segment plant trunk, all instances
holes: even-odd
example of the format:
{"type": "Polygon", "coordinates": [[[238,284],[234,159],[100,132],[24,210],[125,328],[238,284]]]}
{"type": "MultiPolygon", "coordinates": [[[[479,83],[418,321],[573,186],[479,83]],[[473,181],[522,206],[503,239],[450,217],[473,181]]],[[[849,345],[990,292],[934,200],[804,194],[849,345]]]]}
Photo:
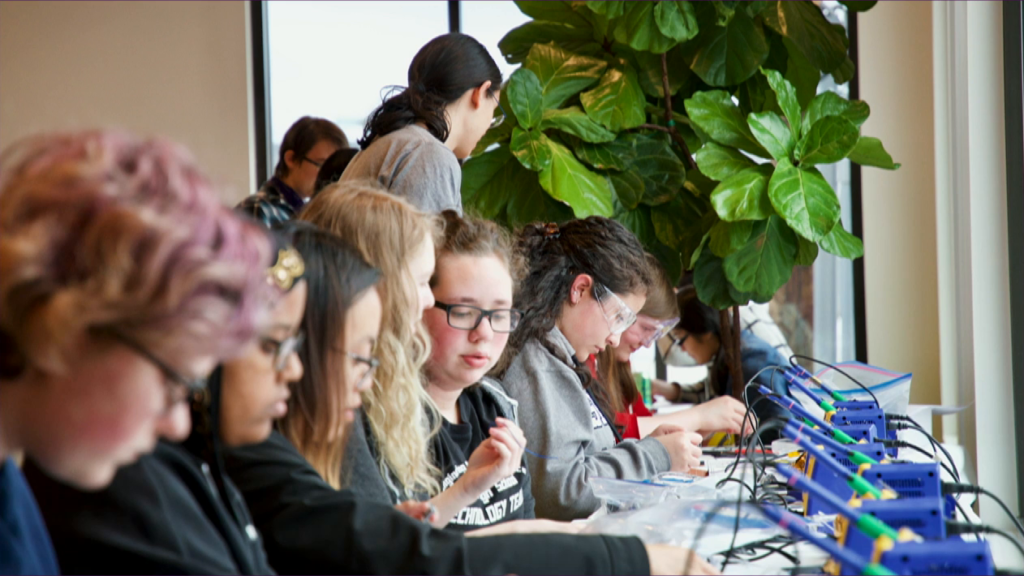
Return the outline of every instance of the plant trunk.
{"type": "Polygon", "coordinates": [[[733,384],[733,388],[732,392],[733,396],[742,402],[744,401],[744,390],[746,383],[743,376],[742,369],[741,342],[740,317],[740,309],[738,305],[733,308],[732,328],[731,332],[732,338],[732,353],[730,357],[730,364],[729,368],[733,384]]]}

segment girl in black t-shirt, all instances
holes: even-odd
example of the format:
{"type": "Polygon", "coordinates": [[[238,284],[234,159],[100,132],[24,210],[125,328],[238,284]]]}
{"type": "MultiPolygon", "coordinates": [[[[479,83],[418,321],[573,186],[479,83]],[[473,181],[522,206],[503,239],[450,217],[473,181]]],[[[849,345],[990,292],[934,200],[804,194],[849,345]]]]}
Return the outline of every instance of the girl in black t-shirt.
{"type": "MultiPolygon", "coordinates": [[[[440,432],[432,440],[432,457],[441,474],[442,490],[451,485],[465,472],[475,450],[489,441],[493,450],[505,450],[505,445],[488,440],[492,428],[506,429],[522,447],[526,440],[517,425],[517,402],[506,395],[500,384],[483,376],[496,364],[520,318],[519,311],[512,309],[513,277],[520,268],[514,256],[510,236],[492,222],[458,216],[452,210],[442,213],[445,225],[443,237],[438,245],[435,271],[431,281],[435,302],[434,307],[424,312],[423,321],[432,339],[432,354],[426,366],[429,393],[443,418],[440,432]]],[[[508,476],[500,480],[452,519],[447,528],[468,531],[517,520],[534,519],[534,502],[530,487],[530,475],[521,459],[508,476]]],[[[543,531],[572,531],[568,524],[538,520],[492,527],[488,532],[543,531]]]]}

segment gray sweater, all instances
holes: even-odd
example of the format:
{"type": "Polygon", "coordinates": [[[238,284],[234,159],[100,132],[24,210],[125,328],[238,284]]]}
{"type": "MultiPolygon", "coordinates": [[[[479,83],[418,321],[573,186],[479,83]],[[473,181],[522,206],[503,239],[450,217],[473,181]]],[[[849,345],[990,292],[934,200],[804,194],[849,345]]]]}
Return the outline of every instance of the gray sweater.
{"type": "Polygon", "coordinates": [[[402,197],[421,210],[428,212],[439,212],[451,208],[462,215],[461,182],[461,167],[454,153],[428,131],[420,126],[413,124],[392,132],[373,141],[369,147],[357,154],[345,170],[340,180],[370,180],[378,183],[394,194],[402,197]]]}
{"type": "Polygon", "coordinates": [[[556,326],[547,335],[547,340],[555,352],[555,356],[537,340],[528,341],[507,369],[502,382],[509,395],[518,401],[519,420],[531,450],[554,458],[527,457],[538,518],[569,520],[588,516],[601,506],[590,486],[590,478],[645,479],[670,469],[670,457],[663,445],[654,438],[639,441],[625,440],[618,444],[609,423],[582,384],[579,376],[573,369],[574,349],[556,326]]]}

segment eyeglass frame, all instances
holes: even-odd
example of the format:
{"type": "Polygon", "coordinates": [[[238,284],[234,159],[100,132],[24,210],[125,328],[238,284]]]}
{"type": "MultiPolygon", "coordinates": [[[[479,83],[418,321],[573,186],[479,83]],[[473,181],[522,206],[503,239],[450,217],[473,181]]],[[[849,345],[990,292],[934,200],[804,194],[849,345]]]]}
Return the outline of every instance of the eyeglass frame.
{"type": "Polygon", "coordinates": [[[193,395],[207,388],[208,377],[194,378],[188,378],[179,372],[142,345],[119,330],[109,329],[106,333],[141,356],[159,369],[168,380],[172,381],[174,385],[167,385],[165,413],[178,404],[186,401],[193,395]]]}
{"type": "Polygon", "coordinates": [[[489,128],[495,128],[501,125],[505,121],[507,114],[500,102],[500,99],[494,95],[493,91],[488,91],[488,95],[493,98],[494,98],[498,108],[501,112],[501,116],[499,118],[498,116],[492,117],[491,123],[489,128]]]}
{"type": "Polygon", "coordinates": [[[446,320],[449,326],[457,330],[472,331],[476,330],[480,325],[485,317],[487,318],[492,330],[496,333],[511,333],[517,328],[522,319],[525,315],[521,310],[514,308],[493,309],[489,310],[466,304],[449,304],[435,300],[434,307],[446,312],[446,320]],[[450,317],[451,309],[455,307],[463,307],[475,310],[480,313],[475,324],[470,328],[461,327],[453,325],[450,317]],[[493,321],[493,314],[501,312],[510,312],[510,329],[506,331],[495,329],[493,321]],[[519,314],[513,325],[511,314],[519,314]]]}
{"type": "MultiPolygon", "coordinates": [[[[654,321],[656,328],[653,334],[643,339],[641,343],[645,348],[656,342],[671,332],[671,331],[678,323],[680,319],[677,317],[664,320],[657,320],[651,317],[644,315],[654,321]]],[[[637,314],[637,322],[639,322],[641,314],[637,314]]]]}
{"type": "Polygon", "coordinates": [[[311,159],[307,156],[303,155],[301,159],[312,164],[319,169],[323,167],[323,166],[326,161],[326,159],[322,161],[316,161],[312,159],[311,159]]]}
{"type": "Polygon", "coordinates": [[[358,363],[362,363],[369,366],[368,370],[362,375],[356,384],[356,388],[359,392],[369,388],[365,386],[367,380],[371,378],[372,375],[379,366],[380,362],[377,358],[365,356],[347,351],[345,353],[348,358],[353,360],[358,363]]]}
{"type": "Polygon", "coordinates": [[[273,367],[275,371],[280,372],[285,369],[288,360],[291,355],[297,353],[299,348],[304,341],[304,333],[300,331],[293,335],[288,337],[283,340],[279,340],[265,336],[260,336],[258,340],[262,343],[269,343],[275,345],[274,360],[273,367]]]}
{"type": "Polygon", "coordinates": [[[595,281],[591,289],[592,294],[597,302],[613,336],[620,335],[636,322],[637,318],[637,313],[630,308],[621,298],[607,287],[600,283],[595,281]],[[599,290],[611,295],[615,302],[617,302],[621,309],[627,310],[629,314],[626,318],[624,327],[617,329],[614,327],[612,318],[609,318],[608,313],[606,312],[603,298],[606,297],[599,293],[599,290]]]}

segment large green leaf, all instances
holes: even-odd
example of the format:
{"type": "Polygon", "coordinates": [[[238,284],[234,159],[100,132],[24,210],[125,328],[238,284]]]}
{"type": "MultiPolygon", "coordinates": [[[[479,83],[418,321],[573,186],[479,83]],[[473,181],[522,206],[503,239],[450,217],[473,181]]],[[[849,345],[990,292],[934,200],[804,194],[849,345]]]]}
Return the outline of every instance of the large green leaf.
{"type": "MultiPolygon", "coordinates": [[[[798,248],[795,263],[802,266],[812,266],[817,257],[819,249],[817,244],[798,235],[797,234],[798,248]]],[[[838,223],[833,229],[833,231],[841,227],[838,223]]]]}
{"type": "Polygon", "coordinates": [[[518,194],[513,181],[516,170],[523,170],[514,159],[507,146],[503,144],[491,151],[469,159],[463,164],[461,194],[465,208],[474,212],[487,219],[493,219],[499,214],[511,197],[518,194]]]}
{"type": "Polygon", "coordinates": [[[794,167],[788,160],[782,160],[777,165],[768,186],[768,194],[775,211],[784,218],[787,224],[804,238],[817,242],[830,232],[839,218],[841,209],[838,199],[830,186],[815,168],[794,167]]]}
{"type": "Polygon", "coordinates": [[[830,116],[815,122],[807,133],[799,142],[796,149],[796,156],[802,167],[838,162],[849,154],[857,143],[859,138],[859,129],[847,119],[839,116],[830,116]]]}
{"type": "Polygon", "coordinates": [[[651,210],[649,207],[640,205],[636,209],[628,210],[624,210],[616,214],[613,218],[632,232],[641,242],[646,247],[658,242],[651,218],[651,210]]]}
{"type": "Polygon", "coordinates": [[[699,300],[715,309],[722,310],[735,306],[747,304],[752,298],[752,294],[745,294],[735,289],[727,279],[723,267],[723,260],[715,255],[709,250],[703,250],[700,255],[694,268],[694,283],[699,300]]]}
{"type": "Polygon", "coordinates": [[[521,63],[527,56],[533,44],[545,44],[554,42],[565,50],[578,54],[593,55],[601,52],[602,48],[593,38],[589,27],[579,28],[573,27],[561,22],[534,20],[517,27],[508,32],[498,43],[499,50],[508,63],[514,64],[521,63]]]}
{"type": "Polygon", "coordinates": [[[838,85],[846,84],[848,82],[854,77],[856,69],[854,64],[851,58],[848,55],[842,64],[831,72],[832,77],[835,84],[838,85]]]}
{"type": "Polygon", "coordinates": [[[686,179],[685,167],[679,158],[673,151],[669,142],[662,135],[628,134],[622,139],[632,144],[633,150],[632,166],[643,179],[645,191],[643,199],[644,204],[658,205],[678,194],[686,179]]]}
{"type": "Polygon", "coordinates": [[[664,53],[676,45],[679,41],[664,35],[658,27],[655,15],[655,2],[628,2],[618,24],[614,29],[613,37],[616,42],[628,45],[635,50],[646,51],[658,54],[664,53]]]}
{"type": "Polygon", "coordinates": [[[779,216],[773,216],[764,221],[755,223],[749,240],[741,249],[723,259],[723,269],[728,280],[737,290],[754,294],[754,299],[758,301],[766,301],[790,279],[798,248],[796,235],[779,216]]]}
{"type": "Polygon", "coordinates": [[[646,247],[647,251],[656,257],[663,268],[668,279],[673,285],[677,285],[681,277],[683,269],[681,258],[681,254],[679,250],[665,245],[660,242],[656,242],[652,245],[646,247]]]}
{"type": "Polygon", "coordinates": [[[821,240],[821,248],[834,255],[849,259],[855,259],[863,256],[863,245],[861,240],[851,234],[844,229],[841,223],[838,223],[826,237],[821,240]]]}
{"type": "Polygon", "coordinates": [[[564,23],[579,28],[588,28],[590,24],[584,17],[573,9],[572,2],[564,0],[534,0],[530,1],[516,0],[515,5],[525,14],[536,20],[544,20],[564,23]]]}
{"type": "MultiPolygon", "coordinates": [[[[661,55],[640,51],[633,51],[631,56],[636,65],[638,81],[643,91],[649,96],[659,99],[664,98],[664,91],[661,62],[661,55]]],[[[668,51],[666,55],[670,94],[675,95],[684,84],[690,74],[689,63],[683,49],[683,45],[679,45],[668,51]]]]}
{"type": "Polygon", "coordinates": [[[576,55],[566,51],[553,44],[536,44],[531,49],[523,65],[536,74],[541,84],[544,109],[559,108],[564,102],[581,91],[597,83],[608,65],[605,61],[589,57],[576,55]]]}
{"type": "Polygon", "coordinates": [[[506,210],[508,224],[515,229],[533,222],[556,222],[560,223],[568,221],[575,217],[571,208],[564,203],[557,201],[549,196],[539,184],[537,174],[524,169],[516,162],[511,163],[517,167],[509,186],[513,191],[508,202],[506,210]]]}
{"type": "Polygon", "coordinates": [[[795,87],[776,70],[762,70],[766,76],[769,84],[775,93],[779,104],[789,124],[793,139],[797,141],[800,137],[801,113],[801,108],[797,96],[795,87]]]}
{"type": "Polygon", "coordinates": [[[520,67],[511,76],[506,89],[509,95],[508,99],[520,125],[524,128],[533,128],[539,124],[544,111],[543,104],[543,97],[540,82],[535,73],[528,69],[520,67]]]}
{"type": "Polygon", "coordinates": [[[762,26],[759,21],[753,20],[744,10],[735,13],[727,26],[716,26],[705,18],[700,21],[700,33],[687,45],[691,70],[711,87],[732,86],[738,84],[751,77],[764,62],[768,55],[769,49],[762,26]]]}
{"type": "Polygon", "coordinates": [[[698,33],[698,25],[694,9],[690,2],[683,0],[663,0],[656,3],[654,10],[655,21],[658,29],[664,36],[680,42],[693,38],[698,33]]]}
{"type": "Polygon", "coordinates": [[[596,122],[576,105],[568,108],[551,110],[544,110],[543,119],[540,123],[540,129],[544,130],[554,128],[578,137],[586,142],[595,143],[609,142],[615,139],[616,134],[608,130],[596,122]]]}
{"type": "Polygon", "coordinates": [[[689,263],[693,254],[701,244],[704,237],[718,220],[705,199],[688,193],[677,194],[671,201],[651,209],[652,220],[658,239],[667,246],[678,249],[683,262],[689,263]]]}
{"type": "Polygon", "coordinates": [[[749,114],[747,120],[753,134],[760,144],[777,160],[789,158],[795,146],[795,139],[790,129],[779,115],[770,111],[749,114]]]}
{"type": "Polygon", "coordinates": [[[713,140],[721,144],[738,148],[764,158],[771,158],[770,154],[760,145],[752,133],[742,112],[733,102],[728,92],[715,90],[717,91],[696,92],[691,98],[685,100],[686,111],[692,123],[701,129],[713,140]]]}
{"type": "Polygon", "coordinates": [[[604,126],[615,132],[636,127],[644,123],[646,116],[644,110],[646,99],[632,68],[627,66],[623,69],[613,68],[608,69],[594,88],[581,94],[580,99],[583,106],[589,116],[604,126]]]}
{"type": "Polygon", "coordinates": [[[489,129],[477,144],[471,154],[474,157],[484,153],[492,144],[509,141],[513,130],[517,126],[516,122],[506,118],[506,121],[496,127],[489,129]]]}
{"type": "Polygon", "coordinates": [[[756,165],[751,159],[734,148],[719,145],[713,142],[709,142],[695,152],[695,158],[698,166],[704,175],[714,180],[721,181],[744,169],[752,167],[756,165]]]}
{"type": "Polygon", "coordinates": [[[817,93],[817,88],[821,78],[821,73],[789,39],[783,38],[783,42],[787,50],[787,58],[785,78],[794,86],[799,104],[802,109],[807,107],[817,93]]]}
{"type": "Polygon", "coordinates": [[[753,222],[749,221],[732,222],[720,221],[711,228],[708,247],[717,257],[724,258],[742,248],[747,242],[753,229],[753,222]]]}
{"type": "Polygon", "coordinates": [[[552,154],[549,139],[539,130],[525,131],[517,127],[513,131],[510,146],[510,150],[523,166],[530,170],[538,172],[549,167],[552,161],[552,154]]]}
{"type": "Polygon", "coordinates": [[[633,210],[639,205],[644,196],[645,187],[644,180],[636,169],[620,172],[610,172],[607,175],[613,188],[617,199],[628,210],[633,210]]]}
{"type": "Polygon", "coordinates": [[[594,12],[605,16],[610,19],[616,18],[622,15],[626,2],[623,0],[587,0],[584,4],[594,12]]]}
{"type": "Polygon", "coordinates": [[[890,155],[884,148],[880,140],[876,138],[862,136],[848,156],[851,161],[864,166],[872,166],[892,170],[898,169],[902,164],[894,163],[890,155]]]}
{"type": "Polygon", "coordinates": [[[635,156],[635,150],[631,141],[620,138],[606,143],[593,143],[581,142],[574,150],[578,158],[593,167],[602,170],[613,170],[622,171],[627,169],[635,156]]]}
{"type": "Polygon", "coordinates": [[[838,32],[824,16],[820,9],[810,1],[804,0],[795,1],[779,0],[772,3],[761,14],[765,24],[779,34],[791,40],[817,69],[825,73],[829,73],[838,68],[845,62],[847,55],[844,35],[838,32]]]}
{"type": "Polygon", "coordinates": [[[711,195],[711,203],[720,218],[729,222],[744,220],[761,220],[768,217],[774,213],[768,195],[768,186],[773,167],[769,165],[762,165],[742,170],[720,182],[711,195]]]}
{"type": "Polygon", "coordinates": [[[824,92],[813,98],[808,107],[806,115],[803,120],[803,130],[806,134],[812,125],[822,118],[834,116],[839,116],[850,120],[854,125],[859,127],[866,121],[870,114],[870,109],[867,103],[859,100],[851,101],[844,98],[833,92],[824,92]]]}
{"type": "Polygon", "coordinates": [[[608,217],[612,216],[612,192],[608,181],[603,177],[592,172],[577,160],[570,150],[556,142],[549,140],[549,144],[552,154],[552,161],[549,167],[540,172],[539,181],[542,187],[555,199],[565,202],[571,206],[576,216],[580,218],[596,215],[608,217]]]}

